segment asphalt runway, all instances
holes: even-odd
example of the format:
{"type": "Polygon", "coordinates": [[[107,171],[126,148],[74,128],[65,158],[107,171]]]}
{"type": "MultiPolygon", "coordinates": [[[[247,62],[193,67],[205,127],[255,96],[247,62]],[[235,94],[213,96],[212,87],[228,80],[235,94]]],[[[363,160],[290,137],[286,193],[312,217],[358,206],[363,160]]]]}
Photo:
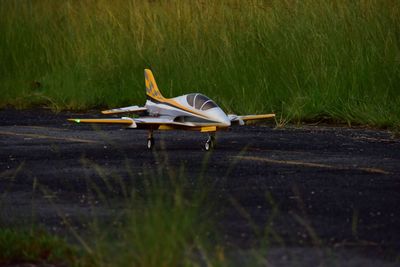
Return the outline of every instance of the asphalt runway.
{"type": "MultiPolygon", "coordinates": [[[[275,232],[271,239],[270,257],[280,266],[290,259],[281,255],[291,252],[304,258],[301,265],[315,265],[307,261],[318,256],[313,256],[316,250],[328,248],[339,252],[343,261],[357,258],[357,263],[369,263],[373,266],[397,266],[400,254],[400,140],[393,137],[390,132],[377,130],[319,126],[288,127],[284,129],[274,129],[272,125],[237,127],[217,135],[218,148],[210,153],[200,148],[207,138],[204,134],[192,132],[155,132],[156,147],[154,152],[146,149],[146,132],[101,126],[94,128],[89,125],[77,125],[66,122],[66,118],[83,116],[66,112],[55,114],[46,110],[18,111],[7,109],[0,112],[0,221],[2,225],[28,224],[34,221],[47,227],[52,231],[62,232],[66,229],[64,217],[81,222],[73,227],[84,231],[86,222],[94,213],[100,218],[112,217],[121,205],[119,192],[109,192],[110,202],[106,205],[88,197],[88,178],[95,184],[101,184],[101,176],[121,177],[124,183],[134,186],[133,180],[145,179],[146,175],[154,173],[162,167],[173,173],[183,171],[189,180],[208,179],[212,185],[209,195],[210,201],[215,203],[219,227],[227,246],[238,247],[244,250],[258,245],[254,227],[262,229],[267,225],[275,232]]],[[[88,117],[96,116],[93,112],[88,117]]]]}

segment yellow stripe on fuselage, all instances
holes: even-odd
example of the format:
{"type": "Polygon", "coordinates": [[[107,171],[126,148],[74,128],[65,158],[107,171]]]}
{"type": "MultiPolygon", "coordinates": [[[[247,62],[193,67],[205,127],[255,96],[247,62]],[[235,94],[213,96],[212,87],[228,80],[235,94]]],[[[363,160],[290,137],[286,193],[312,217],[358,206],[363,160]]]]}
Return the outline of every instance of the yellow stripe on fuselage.
{"type": "Polygon", "coordinates": [[[204,132],[215,132],[217,131],[217,127],[215,126],[208,126],[206,127],[201,127],[201,130],[199,131],[204,132]]]}

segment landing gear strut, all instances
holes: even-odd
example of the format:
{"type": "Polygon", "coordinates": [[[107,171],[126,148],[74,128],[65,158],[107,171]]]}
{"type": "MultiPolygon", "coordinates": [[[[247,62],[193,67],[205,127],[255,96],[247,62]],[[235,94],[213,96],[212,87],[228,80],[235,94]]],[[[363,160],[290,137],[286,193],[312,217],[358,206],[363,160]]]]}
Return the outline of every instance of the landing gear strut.
{"type": "Polygon", "coordinates": [[[154,145],[153,130],[149,130],[148,135],[147,142],[147,146],[148,150],[151,150],[152,149],[154,145]]]}
{"type": "Polygon", "coordinates": [[[215,133],[209,133],[208,138],[205,144],[204,145],[204,149],[207,151],[214,149],[216,146],[216,142],[215,133]]]}

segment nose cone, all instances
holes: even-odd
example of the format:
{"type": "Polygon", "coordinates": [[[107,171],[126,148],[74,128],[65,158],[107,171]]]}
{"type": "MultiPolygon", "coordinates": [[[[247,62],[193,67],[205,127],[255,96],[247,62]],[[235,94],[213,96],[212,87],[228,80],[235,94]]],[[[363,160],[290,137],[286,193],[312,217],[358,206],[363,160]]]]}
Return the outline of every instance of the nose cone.
{"type": "Polygon", "coordinates": [[[223,112],[221,108],[217,107],[210,110],[209,109],[210,115],[214,121],[218,122],[219,126],[222,127],[227,127],[231,126],[231,122],[227,115],[223,112]]]}

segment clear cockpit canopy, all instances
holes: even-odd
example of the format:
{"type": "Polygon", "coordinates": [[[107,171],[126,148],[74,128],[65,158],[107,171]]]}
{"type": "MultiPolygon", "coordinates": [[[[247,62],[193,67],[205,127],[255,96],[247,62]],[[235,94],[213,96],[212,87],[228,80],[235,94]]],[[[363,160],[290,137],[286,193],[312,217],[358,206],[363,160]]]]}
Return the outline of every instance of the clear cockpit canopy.
{"type": "Polygon", "coordinates": [[[188,94],[186,98],[188,103],[188,104],[196,109],[205,111],[212,108],[217,107],[218,107],[215,103],[215,102],[210,99],[206,96],[198,93],[194,93],[192,94],[188,94]]]}

